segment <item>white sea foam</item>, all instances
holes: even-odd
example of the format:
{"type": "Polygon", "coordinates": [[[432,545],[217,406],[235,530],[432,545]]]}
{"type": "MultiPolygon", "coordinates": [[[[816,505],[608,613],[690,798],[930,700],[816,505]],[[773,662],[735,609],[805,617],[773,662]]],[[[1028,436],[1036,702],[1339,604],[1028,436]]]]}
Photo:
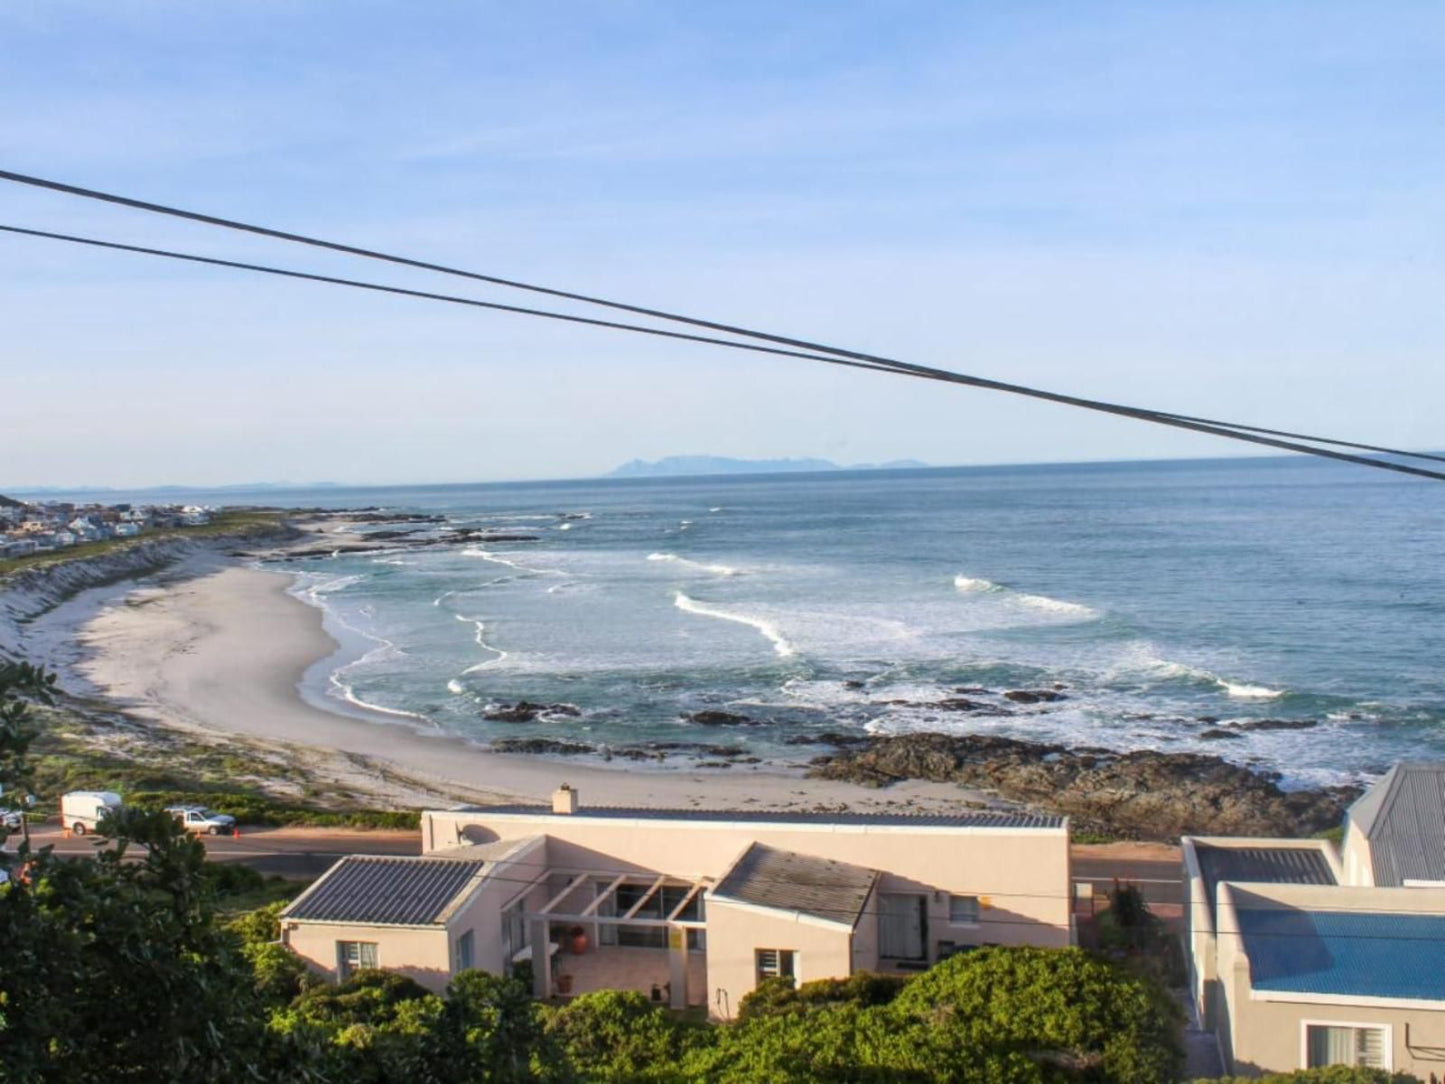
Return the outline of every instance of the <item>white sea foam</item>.
{"type": "Polygon", "coordinates": [[[954,586],[957,591],[968,593],[995,592],[1004,590],[1000,586],[986,579],[970,577],[958,573],[954,578],[954,586]]]}
{"type": "Polygon", "coordinates": [[[1048,613],[1076,620],[1092,619],[1098,616],[1098,612],[1087,606],[1041,595],[1025,594],[1017,594],[1014,599],[1019,603],[1037,611],[1048,613]]]}
{"type": "Polygon", "coordinates": [[[648,555],[647,560],[657,562],[669,562],[726,577],[741,575],[741,570],[731,566],[720,564],[709,564],[688,559],[672,553],[653,553],[648,555]]]}
{"type": "Polygon", "coordinates": [[[1231,682],[1221,678],[1216,680],[1218,685],[1224,689],[1229,697],[1239,699],[1264,699],[1269,700],[1276,699],[1284,695],[1284,690],[1275,690],[1263,686],[1231,682]]]}
{"type": "Polygon", "coordinates": [[[567,531],[571,530],[573,526],[573,522],[563,522],[556,528],[560,531],[567,531]]]}
{"type": "Polygon", "coordinates": [[[775,653],[782,657],[793,657],[796,653],[794,648],[775,625],[763,619],[719,609],[700,603],[679,591],[674,594],[675,606],[679,609],[693,614],[746,625],[755,629],[771,642],[775,653]]]}
{"type": "Polygon", "coordinates": [[[461,695],[465,692],[465,688],[457,679],[452,679],[448,681],[446,686],[447,690],[455,695],[461,695]]]}
{"type": "Polygon", "coordinates": [[[477,546],[463,549],[461,553],[465,556],[477,557],[485,561],[500,564],[521,572],[536,575],[549,575],[564,576],[568,573],[553,569],[540,568],[524,565],[509,559],[501,554],[477,546]]]}
{"type": "Polygon", "coordinates": [[[1006,596],[1008,601],[1031,610],[1075,621],[1090,620],[1098,617],[1098,612],[1087,606],[1041,595],[1010,591],[1004,586],[983,578],[957,574],[953,581],[955,590],[964,594],[985,594],[1006,596]]]}
{"type": "Polygon", "coordinates": [[[494,657],[482,661],[467,668],[463,673],[471,673],[486,667],[491,667],[503,661],[509,655],[506,651],[490,644],[484,639],[485,629],[485,623],[482,619],[456,614],[456,619],[464,623],[470,623],[475,627],[474,639],[477,645],[486,651],[492,653],[494,657]]]}
{"type": "Polygon", "coordinates": [[[711,513],[718,513],[724,510],[721,506],[709,507],[708,512],[711,513]]]}

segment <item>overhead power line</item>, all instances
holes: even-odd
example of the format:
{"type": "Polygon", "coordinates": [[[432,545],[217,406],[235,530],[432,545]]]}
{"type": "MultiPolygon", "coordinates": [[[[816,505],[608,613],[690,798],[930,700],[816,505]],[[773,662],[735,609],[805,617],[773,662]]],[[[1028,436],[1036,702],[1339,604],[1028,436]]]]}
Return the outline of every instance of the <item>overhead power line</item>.
{"type": "MultiPolygon", "coordinates": [[[[865,362],[871,367],[959,378],[960,374],[743,327],[459,268],[189,210],[11,171],[0,170],[0,179],[62,193],[347,254],[604,307],[735,335],[865,362]]],[[[1404,457],[1445,462],[1444,456],[1165,412],[1122,407],[1143,420],[1159,421],[1163,417],[1266,435],[1313,442],[1404,457]]],[[[985,378],[969,378],[974,386],[1041,398],[1094,410],[1103,405],[1097,401],[1059,395],[985,378]]]]}
{"type": "MultiPolygon", "coordinates": [[[[432,292],[265,265],[2,224],[0,232],[233,269],[504,312],[533,317],[831,364],[1003,391],[1239,441],[1445,482],[1445,472],[1355,455],[1265,435],[1274,431],[1080,398],[939,369],[871,359],[869,355],[836,356],[701,335],[432,292]]],[[[1381,448],[1389,454],[1445,461],[1445,457],[1381,448]]],[[[1307,439],[1351,447],[1365,446],[1311,437],[1307,439]]],[[[766,335],[774,341],[793,341],[766,335]]]]}

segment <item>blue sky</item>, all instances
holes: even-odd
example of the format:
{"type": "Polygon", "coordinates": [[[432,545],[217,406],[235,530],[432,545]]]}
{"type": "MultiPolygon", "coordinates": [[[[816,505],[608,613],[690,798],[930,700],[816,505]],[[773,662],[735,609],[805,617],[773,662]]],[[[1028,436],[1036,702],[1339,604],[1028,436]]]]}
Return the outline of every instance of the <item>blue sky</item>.
{"type": "MultiPolygon", "coordinates": [[[[1437,4],[626,3],[14,2],[0,7],[0,166],[559,286],[692,312],[1067,392],[1407,446],[1445,446],[1445,8],[1437,4]]],[[[251,480],[438,481],[589,475],[631,458],[683,453],[974,463],[1226,454],[1229,444],[996,395],[590,331],[0,236],[0,484],[208,484],[251,480]]],[[[0,184],[0,221],[512,300],[515,296],[0,184]]]]}

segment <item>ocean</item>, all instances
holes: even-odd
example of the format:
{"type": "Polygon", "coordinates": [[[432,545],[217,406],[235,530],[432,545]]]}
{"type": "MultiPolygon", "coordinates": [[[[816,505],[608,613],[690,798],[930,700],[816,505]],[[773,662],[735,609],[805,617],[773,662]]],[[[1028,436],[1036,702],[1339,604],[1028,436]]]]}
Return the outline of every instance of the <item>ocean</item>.
{"type": "Polygon", "coordinates": [[[654,740],[732,744],[766,761],[801,761],[820,751],[798,740],[819,734],[982,733],[1105,748],[1209,752],[1281,774],[1288,785],[1332,783],[1379,772],[1400,757],[1445,759],[1445,486],[1317,460],[1278,458],[301,491],[220,494],[214,499],[439,513],[452,525],[536,538],[372,555],[341,555],[276,565],[299,575],[295,595],[323,609],[343,649],[307,676],[309,695],[341,708],[365,704],[414,723],[487,742],[500,737],[548,737],[610,748],[654,740]],[[520,700],[574,707],[526,723],[487,721],[484,712],[520,700]],[[748,723],[706,727],[685,718],[696,711],[727,711],[748,723]],[[1058,699],[1019,704],[1003,692],[1056,692],[1058,699]]]}

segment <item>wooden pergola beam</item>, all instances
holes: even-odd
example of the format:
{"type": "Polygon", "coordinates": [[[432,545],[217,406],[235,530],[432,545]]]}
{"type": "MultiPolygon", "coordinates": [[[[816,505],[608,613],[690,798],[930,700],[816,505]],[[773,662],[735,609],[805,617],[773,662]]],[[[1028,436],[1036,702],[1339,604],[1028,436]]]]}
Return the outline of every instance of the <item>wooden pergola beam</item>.
{"type": "Polygon", "coordinates": [[[623,921],[632,919],[641,909],[663,886],[668,879],[666,875],[659,875],[647,891],[643,894],[626,914],[622,916],[623,921]]]}
{"type": "Polygon", "coordinates": [[[589,878],[587,873],[580,873],[569,882],[566,887],[549,900],[543,907],[541,912],[544,916],[549,913],[564,899],[589,878]]]}
{"type": "Polygon", "coordinates": [[[681,902],[667,915],[667,921],[671,922],[676,921],[678,917],[682,912],[697,895],[704,886],[703,882],[696,882],[692,886],[681,902]]]}
{"type": "Polygon", "coordinates": [[[582,912],[582,916],[592,916],[607,899],[613,896],[617,889],[626,880],[627,874],[620,874],[600,893],[587,906],[582,912]]]}

